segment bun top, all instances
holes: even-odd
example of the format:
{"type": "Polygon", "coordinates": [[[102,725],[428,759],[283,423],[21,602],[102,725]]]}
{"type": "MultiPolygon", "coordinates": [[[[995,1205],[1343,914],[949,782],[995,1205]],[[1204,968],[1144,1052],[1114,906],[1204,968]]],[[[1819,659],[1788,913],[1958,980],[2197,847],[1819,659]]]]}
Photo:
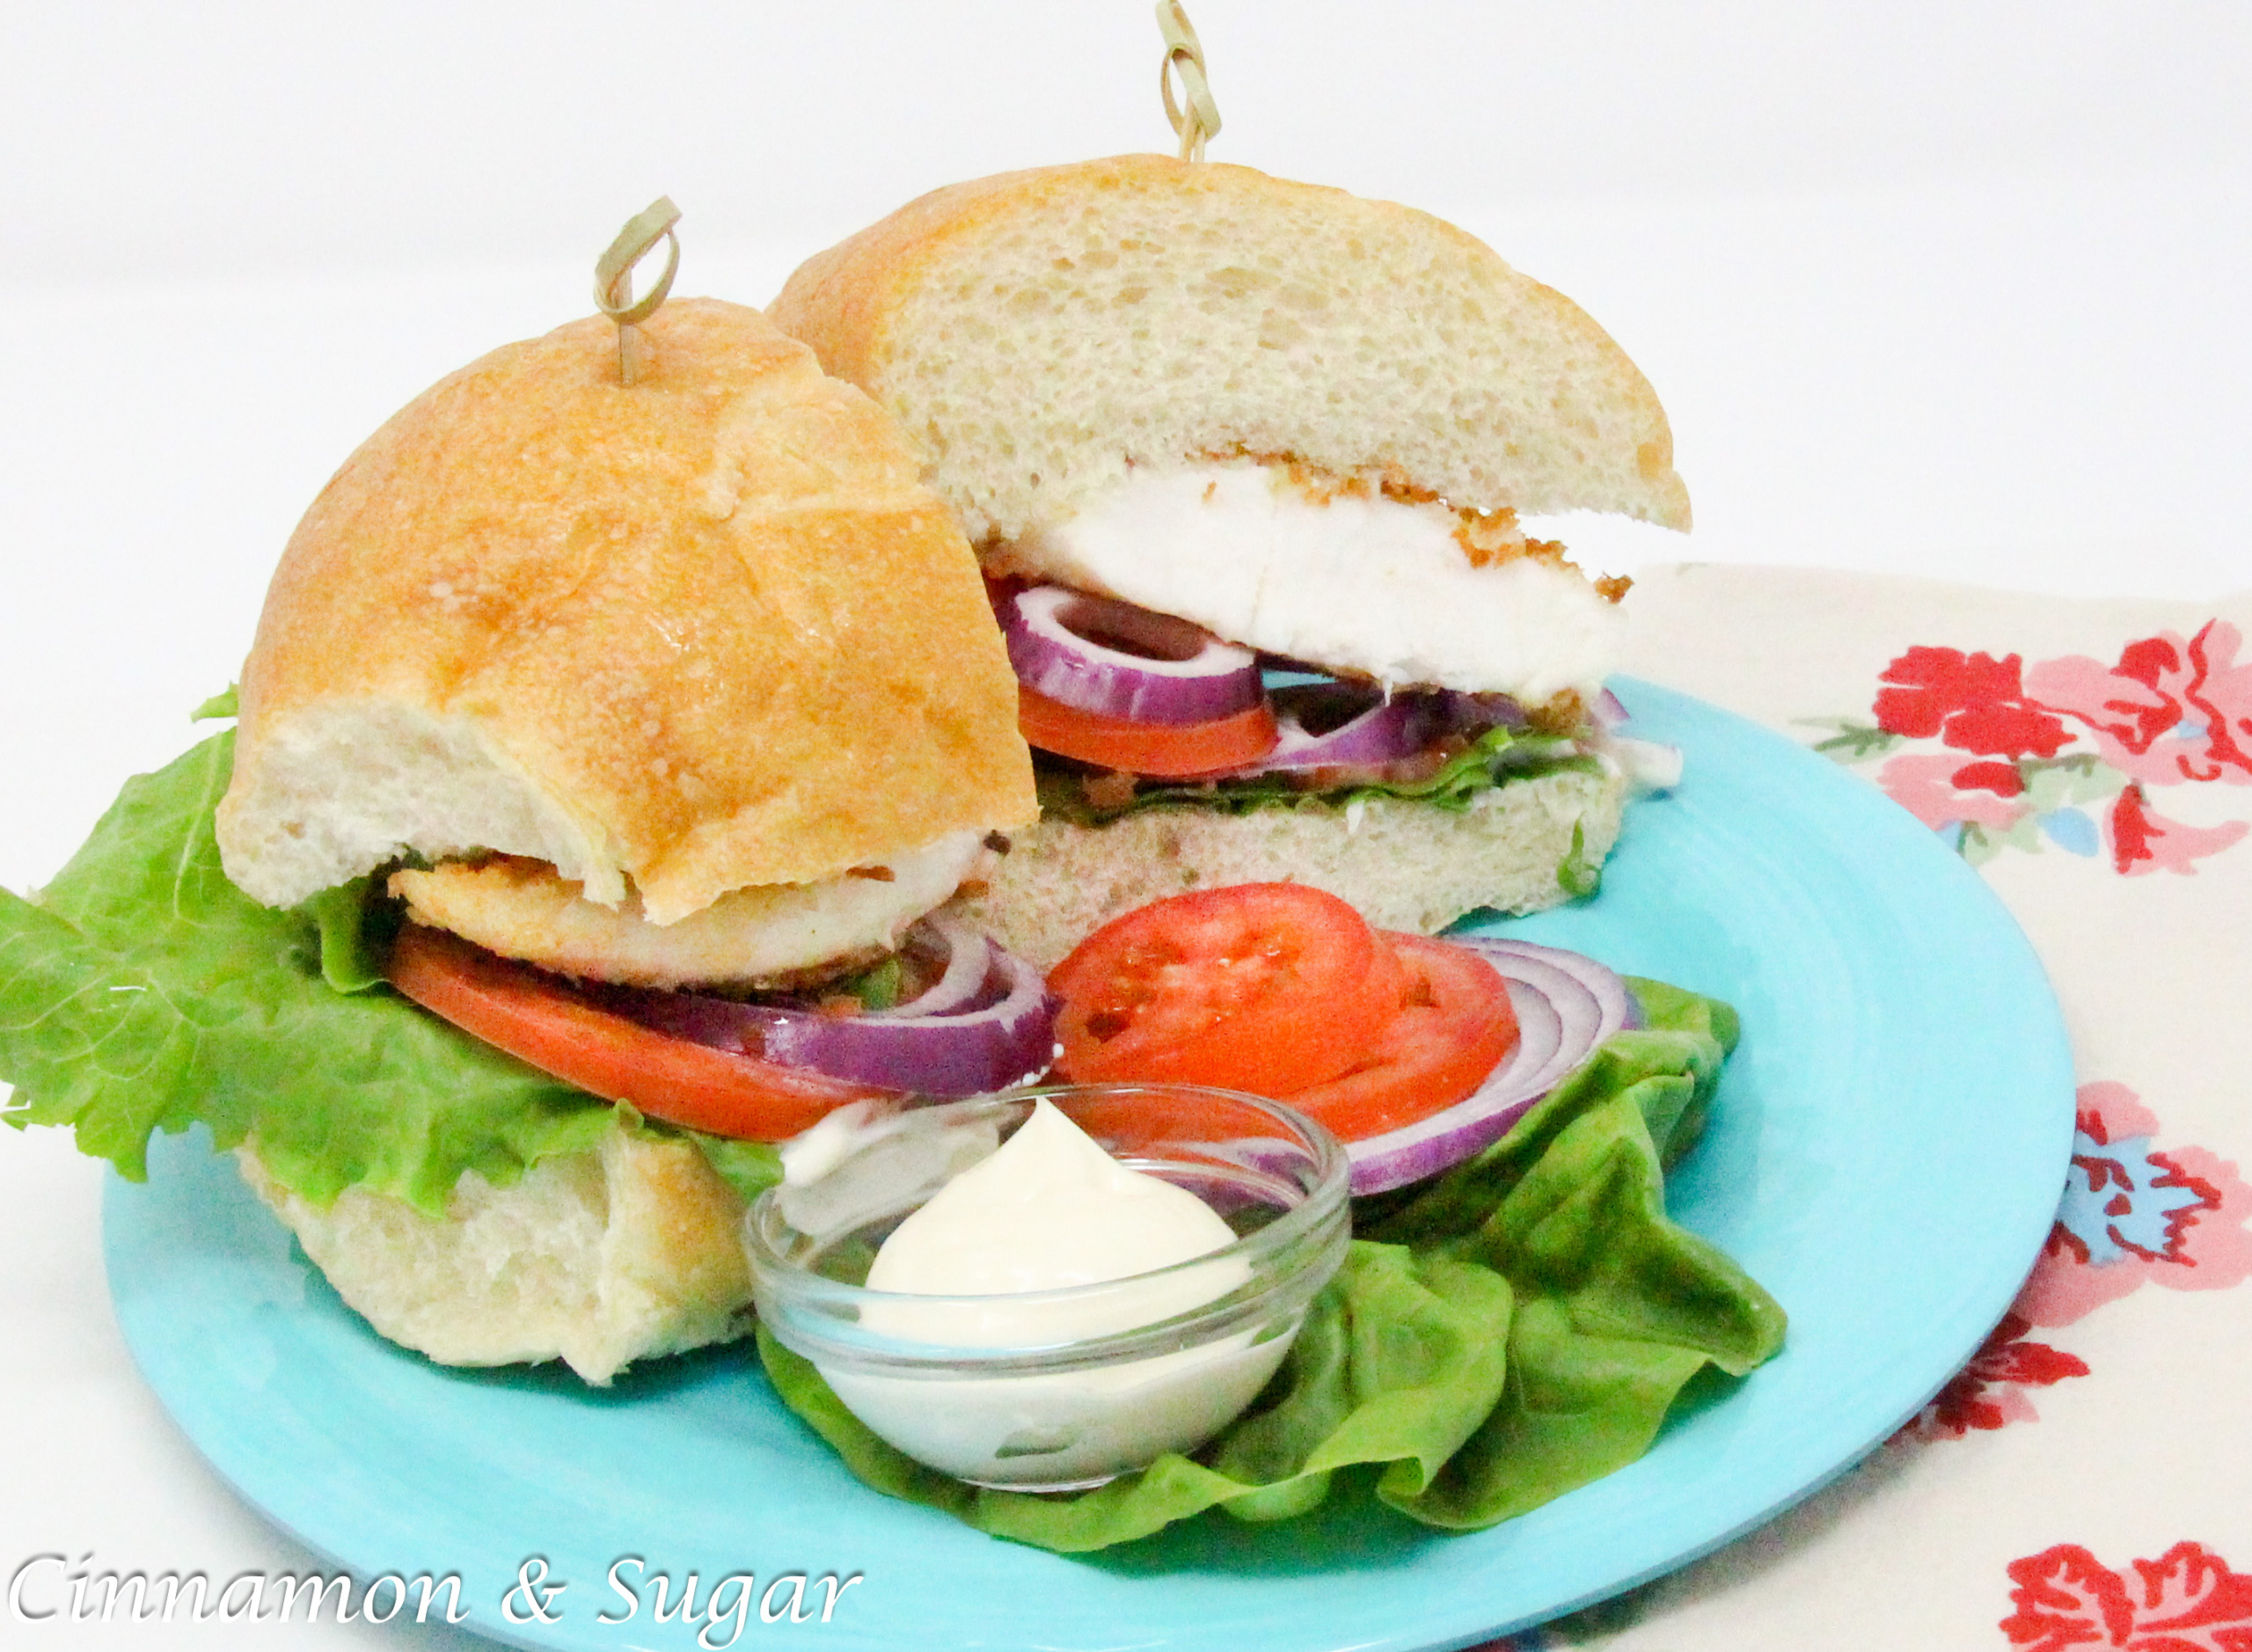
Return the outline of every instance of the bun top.
{"type": "Polygon", "coordinates": [[[410,852],[433,859],[481,849],[545,859],[603,905],[638,891],[647,917],[669,924],[742,886],[818,881],[963,830],[1017,827],[1036,815],[1027,750],[1016,728],[1016,687],[967,541],[884,414],[751,310],[708,299],[669,303],[644,325],[647,364],[632,386],[619,383],[614,325],[596,317],[496,351],[427,391],[375,434],[325,487],[291,539],[274,578],[244,674],[235,774],[216,822],[227,874],[259,901],[289,905],[410,852]]]}
{"type": "Polygon", "coordinates": [[[1663,411],[1645,378],[1599,326],[1567,298],[1516,272],[1475,238],[1424,213],[1232,165],[1134,155],[991,177],[938,190],[802,265],[769,310],[775,325],[813,347],[829,372],[861,386],[896,417],[981,546],[1074,515],[1117,486],[1129,467],[1238,455],[1279,458],[1340,478],[1381,479],[1479,512],[1604,510],[1686,529],[1691,513],[1663,411]]]}

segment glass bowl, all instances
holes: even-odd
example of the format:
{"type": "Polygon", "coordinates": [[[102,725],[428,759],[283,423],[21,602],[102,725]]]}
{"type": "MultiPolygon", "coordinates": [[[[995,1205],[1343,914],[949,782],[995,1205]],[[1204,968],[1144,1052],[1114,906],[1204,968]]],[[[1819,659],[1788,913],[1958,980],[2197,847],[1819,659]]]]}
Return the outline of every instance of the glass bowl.
{"type": "Polygon", "coordinates": [[[874,1432],[918,1461],[976,1485],[1049,1492],[1087,1488],[1207,1440],[1249,1406],[1287,1354],[1311,1300],[1342,1263],[1349,1238],[1346,1152],[1325,1128],[1283,1105],[1231,1092],[1170,1085],[1105,1085],[1034,1089],[943,1104],[854,1111],[815,1128],[785,1150],[791,1179],[757,1199],[744,1224],[757,1311],[770,1334],[815,1365],[842,1401],[874,1432]],[[1001,1296],[918,1295],[870,1290],[863,1283],[883,1239],[947,1182],[995,1151],[1045,1098],[1122,1164],[1193,1192],[1238,1235],[1220,1248],[1167,1267],[1104,1283],[1001,1296]]]}

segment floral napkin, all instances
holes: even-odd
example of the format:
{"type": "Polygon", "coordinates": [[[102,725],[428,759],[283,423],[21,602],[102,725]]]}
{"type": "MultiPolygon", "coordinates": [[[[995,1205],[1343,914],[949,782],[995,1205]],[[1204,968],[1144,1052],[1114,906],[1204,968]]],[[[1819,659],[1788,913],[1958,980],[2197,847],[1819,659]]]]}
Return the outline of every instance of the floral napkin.
{"type": "Polygon", "coordinates": [[[2063,1003],[2080,1083],[2075,1157],[2046,1250],[2000,1325],[1934,1402],[1846,1476],[1773,1524],[1674,1576],[1500,1646],[1681,1652],[2131,1648],[2137,1652],[2252,1652],[2252,1068],[2241,1060],[2252,983],[2252,592],[2206,604],[2057,598],[1807,570],[1678,564],[1644,574],[1630,600],[1636,632],[1630,669],[1755,719],[1866,777],[1978,867],[2032,939],[2063,1003]]]}

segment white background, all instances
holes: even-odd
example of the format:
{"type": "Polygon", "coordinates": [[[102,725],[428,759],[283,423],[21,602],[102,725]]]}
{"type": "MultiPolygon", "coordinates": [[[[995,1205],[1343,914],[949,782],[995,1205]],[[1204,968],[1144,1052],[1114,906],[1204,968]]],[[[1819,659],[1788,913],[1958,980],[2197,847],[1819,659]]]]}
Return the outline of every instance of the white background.
{"type": "MultiPolygon", "coordinates": [[[[0,3],[0,882],[21,891],[54,872],[128,771],[160,764],[193,738],[185,713],[235,675],[268,573],[297,515],[354,443],[428,383],[486,348],[588,311],[593,259],[623,219],[663,192],[684,208],[682,290],[764,303],[797,260],[935,184],[1015,166],[1172,144],[1157,99],[1158,36],[1143,0],[926,4],[247,4],[42,5],[0,3]]],[[[1692,541],[1630,524],[1566,523],[1584,559],[1617,571],[1678,556],[1928,573],[2022,588],[2202,596],[2252,582],[2252,6],[2213,4],[1346,4],[1194,0],[1225,124],[1212,156],[1408,201],[1455,218],[1589,309],[1641,362],[1667,404],[1699,519],[1692,541]]],[[[0,1568],[41,1551],[95,1552],[97,1568],[282,1571],[311,1563],[219,1486],[141,1389],[109,1314],[98,1254],[99,1169],[48,1132],[0,1143],[0,1568]]],[[[9,1646],[218,1645],[218,1633],[8,1624],[9,1646]]],[[[400,1637],[303,1626],[235,1634],[290,1646],[400,1637]]]]}

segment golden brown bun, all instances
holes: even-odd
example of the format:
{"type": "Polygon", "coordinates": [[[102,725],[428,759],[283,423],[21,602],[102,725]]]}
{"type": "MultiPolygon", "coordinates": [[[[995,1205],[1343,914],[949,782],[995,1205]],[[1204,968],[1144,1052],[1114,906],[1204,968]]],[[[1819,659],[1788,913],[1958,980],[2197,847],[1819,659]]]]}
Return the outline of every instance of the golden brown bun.
{"type": "Polygon", "coordinates": [[[649,920],[670,924],[742,886],[810,882],[931,844],[947,832],[1019,825],[1035,814],[1027,751],[1015,727],[1016,689],[967,543],[888,420],[859,391],[823,376],[810,352],[741,305],[690,299],[666,304],[645,326],[650,365],[633,386],[618,383],[614,326],[596,317],[496,351],[418,397],[348,460],[307,513],[277,571],[244,676],[234,782],[217,818],[228,875],[268,905],[289,905],[412,851],[432,859],[481,848],[545,860],[607,906],[636,889],[649,920]]]}
{"type": "Polygon", "coordinates": [[[980,546],[1076,515],[1119,483],[1128,467],[1241,452],[1288,458],[1337,477],[1393,477],[1478,511],[1604,510],[1686,529],[1690,512],[1663,413],[1646,380],[1602,329],[1567,298],[1516,272],[1476,238],[1427,214],[1235,166],[1131,155],[977,179],[931,193],[800,267],[768,311],[778,327],[813,346],[828,371],[863,387],[897,420],[980,546]]]}

